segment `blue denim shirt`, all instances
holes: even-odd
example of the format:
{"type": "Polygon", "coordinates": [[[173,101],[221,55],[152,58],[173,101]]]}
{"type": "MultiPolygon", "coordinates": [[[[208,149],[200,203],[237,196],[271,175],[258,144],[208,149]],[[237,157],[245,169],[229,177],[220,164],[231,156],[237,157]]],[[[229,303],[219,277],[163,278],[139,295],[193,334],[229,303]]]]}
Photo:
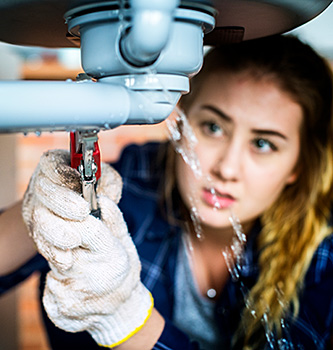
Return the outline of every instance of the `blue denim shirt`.
{"type": "MultiPolygon", "coordinates": [[[[124,182],[122,198],[119,205],[137,248],[142,264],[142,281],[153,294],[156,308],[166,318],[166,325],[160,339],[154,346],[154,350],[189,350],[200,349],[198,344],[192,341],[172,324],[174,297],[175,271],[180,235],[180,228],[169,224],[163,216],[159,202],[158,188],[163,182],[165,162],[157,160],[158,149],[166,145],[152,143],[142,146],[133,145],[126,148],[118,162],[112,165],[120,172],[124,182]]],[[[280,340],[276,339],[263,345],[260,349],[319,350],[329,349],[329,338],[332,333],[333,319],[333,236],[331,235],[321,243],[314,256],[306,276],[303,291],[300,297],[300,310],[297,319],[285,318],[285,330],[287,330],[280,340]]],[[[216,320],[222,335],[231,345],[231,339],[239,324],[241,312],[244,306],[244,291],[250,290],[258,278],[258,253],[256,247],[256,238],[261,229],[258,221],[251,233],[244,254],[244,261],[238,281],[229,280],[216,304],[215,312],[216,320]]],[[[86,332],[71,334],[56,328],[48,319],[42,307],[43,316],[52,349],[99,349],[86,332]]],[[[38,270],[42,271],[41,282],[42,293],[45,275],[48,270],[47,262],[38,254],[23,267],[8,276],[0,278],[0,292],[7,290],[27,277],[34,271],[38,270]]]]}

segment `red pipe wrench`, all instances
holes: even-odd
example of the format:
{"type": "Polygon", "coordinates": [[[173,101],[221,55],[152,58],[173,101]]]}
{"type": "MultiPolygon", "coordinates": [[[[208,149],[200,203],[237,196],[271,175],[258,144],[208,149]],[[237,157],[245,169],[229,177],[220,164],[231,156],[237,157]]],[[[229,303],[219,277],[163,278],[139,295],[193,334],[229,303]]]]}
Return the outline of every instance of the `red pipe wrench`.
{"type": "Polygon", "coordinates": [[[70,145],[71,167],[77,169],[81,175],[82,189],[83,196],[90,204],[91,212],[95,217],[100,217],[100,212],[97,204],[96,189],[97,182],[101,175],[101,169],[100,152],[98,144],[98,140],[97,131],[93,130],[94,131],[76,131],[70,133],[70,145]]]}

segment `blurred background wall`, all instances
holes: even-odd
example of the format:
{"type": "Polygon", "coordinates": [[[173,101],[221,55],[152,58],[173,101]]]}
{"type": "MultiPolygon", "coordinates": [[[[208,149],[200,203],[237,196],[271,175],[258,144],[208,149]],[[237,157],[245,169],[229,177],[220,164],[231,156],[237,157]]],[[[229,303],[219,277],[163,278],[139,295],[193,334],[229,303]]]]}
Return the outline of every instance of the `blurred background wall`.
{"type": "MultiPolygon", "coordinates": [[[[17,165],[16,158],[16,135],[0,135],[0,208],[11,204],[17,199],[16,184],[17,165]]],[[[17,307],[18,293],[16,289],[0,298],[0,308],[1,312],[0,323],[0,350],[14,350],[18,349],[18,326],[17,307]]],[[[4,45],[0,45],[0,80],[12,80],[21,78],[21,68],[22,60],[4,45]]]]}

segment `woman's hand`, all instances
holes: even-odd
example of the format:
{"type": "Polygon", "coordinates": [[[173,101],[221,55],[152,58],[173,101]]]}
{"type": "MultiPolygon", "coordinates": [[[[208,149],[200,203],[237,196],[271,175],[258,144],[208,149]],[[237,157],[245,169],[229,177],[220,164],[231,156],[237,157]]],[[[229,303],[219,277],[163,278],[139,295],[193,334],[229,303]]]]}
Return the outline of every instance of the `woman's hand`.
{"type": "Polygon", "coordinates": [[[114,347],[121,344],[139,331],[145,324],[151,315],[153,308],[153,300],[151,294],[140,281],[141,266],[136,249],[128,233],[127,228],[117,204],[120,198],[122,185],[121,178],[115,170],[104,164],[97,189],[99,207],[101,211],[101,220],[89,214],[89,205],[81,195],[80,174],[69,166],[69,154],[64,151],[52,151],[44,154],[31,180],[23,202],[22,211],[25,222],[40,252],[49,262],[51,269],[47,277],[43,300],[44,305],[49,317],[58,327],[70,332],[87,330],[99,345],[114,347]]]}

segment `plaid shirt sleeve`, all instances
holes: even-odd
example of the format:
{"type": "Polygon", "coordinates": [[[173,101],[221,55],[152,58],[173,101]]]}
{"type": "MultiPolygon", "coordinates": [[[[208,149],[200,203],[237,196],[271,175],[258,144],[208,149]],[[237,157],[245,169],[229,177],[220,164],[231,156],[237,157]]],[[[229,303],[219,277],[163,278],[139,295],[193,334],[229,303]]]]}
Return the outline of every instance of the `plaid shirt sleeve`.
{"type": "Polygon", "coordinates": [[[300,308],[298,316],[294,319],[290,317],[284,328],[284,338],[293,344],[297,345],[296,349],[310,350],[314,349],[319,350],[329,349],[329,344],[333,331],[333,235],[331,234],[319,246],[314,256],[306,276],[303,291],[300,298],[300,308]]]}
{"type": "Polygon", "coordinates": [[[37,254],[18,269],[9,274],[4,276],[0,276],[0,295],[8,291],[17,285],[22,282],[35,272],[40,271],[48,270],[49,268],[47,262],[41,255],[37,254]]]}
{"type": "MultiPolygon", "coordinates": [[[[27,262],[21,266],[21,267],[9,274],[0,276],[0,296],[14,287],[18,284],[22,282],[37,270],[42,270],[47,268],[47,264],[44,258],[41,255],[37,254],[27,262]]],[[[0,215],[5,211],[5,207],[0,210],[0,215]]]]}
{"type": "Polygon", "coordinates": [[[199,346],[197,342],[190,342],[188,337],[174,326],[172,323],[166,320],[165,326],[161,336],[158,341],[154,346],[152,350],[200,350],[199,346]]]}

